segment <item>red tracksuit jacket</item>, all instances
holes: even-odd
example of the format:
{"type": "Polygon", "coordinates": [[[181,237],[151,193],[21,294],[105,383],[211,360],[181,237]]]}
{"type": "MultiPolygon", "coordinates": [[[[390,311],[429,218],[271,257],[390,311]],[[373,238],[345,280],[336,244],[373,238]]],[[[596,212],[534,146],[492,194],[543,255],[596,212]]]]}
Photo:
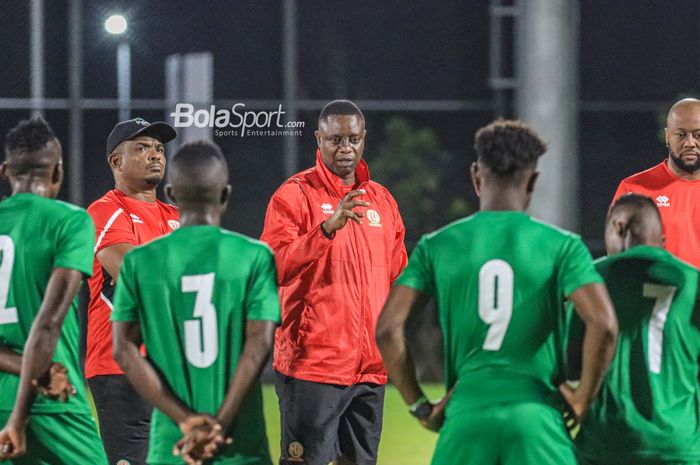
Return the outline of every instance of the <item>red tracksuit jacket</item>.
{"type": "Polygon", "coordinates": [[[282,313],[282,325],[276,330],[273,367],[278,371],[294,378],[330,384],[349,385],[365,382],[384,384],[387,380],[385,368],[374,339],[377,320],[392,284],[408,261],[404,242],[405,230],[396,202],[385,187],[370,180],[368,165],[362,159],[356,169],[356,185],[343,186],[340,178],[328,170],[317,151],[316,166],[301,172],[288,179],[273,195],[268,206],[262,239],[272,247],[276,256],[282,313]],[[330,239],[320,230],[320,224],[329,218],[344,195],[352,189],[364,189],[367,193],[357,198],[369,202],[370,206],[357,208],[365,214],[360,225],[351,220],[330,239]]]}

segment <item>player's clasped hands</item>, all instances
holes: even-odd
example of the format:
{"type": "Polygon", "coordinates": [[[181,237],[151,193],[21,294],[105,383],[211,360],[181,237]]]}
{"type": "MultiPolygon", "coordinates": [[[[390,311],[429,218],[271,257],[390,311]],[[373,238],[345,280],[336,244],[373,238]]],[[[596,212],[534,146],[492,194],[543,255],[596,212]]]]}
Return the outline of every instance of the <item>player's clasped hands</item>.
{"type": "Polygon", "coordinates": [[[217,454],[221,446],[231,444],[232,438],[226,437],[220,423],[213,416],[206,414],[195,414],[190,416],[178,426],[183,433],[183,437],[176,443],[173,449],[173,454],[177,456],[181,456],[187,465],[202,465],[203,461],[212,457],[217,454]]]}
{"type": "Polygon", "coordinates": [[[76,394],[76,389],[71,383],[68,377],[68,369],[58,362],[53,362],[45,374],[39,378],[33,380],[32,383],[38,393],[43,396],[62,402],[67,402],[70,397],[76,394]]]}
{"type": "Polygon", "coordinates": [[[348,220],[352,220],[359,224],[363,222],[360,220],[364,217],[363,213],[354,209],[357,207],[368,207],[371,203],[361,200],[355,198],[366,193],[365,189],[358,189],[349,192],[342,198],[335,211],[328,220],[323,223],[323,228],[328,234],[332,234],[346,225],[348,220]]]}
{"type": "Polygon", "coordinates": [[[445,411],[448,403],[454,391],[454,387],[452,387],[448,393],[440,400],[433,403],[431,414],[424,419],[419,420],[421,425],[425,428],[433,432],[439,432],[445,421],[445,411]]]}

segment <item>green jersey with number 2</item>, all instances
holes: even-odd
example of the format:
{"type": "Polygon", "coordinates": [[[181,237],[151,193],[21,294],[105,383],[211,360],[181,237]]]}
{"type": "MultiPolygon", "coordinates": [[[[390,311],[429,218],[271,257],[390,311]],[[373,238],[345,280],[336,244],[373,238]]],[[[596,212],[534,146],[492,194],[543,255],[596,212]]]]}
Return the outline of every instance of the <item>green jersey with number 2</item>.
{"type": "MultiPolygon", "coordinates": [[[[39,312],[53,268],[66,268],[79,271],[86,276],[91,275],[95,231],[92,221],[85,210],[76,206],[30,193],[18,193],[0,203],[0,344],[18,353],[22,353],[33,322],[39,312]]],[[[63,323],[53,359],[66,367],[70,381],[77,392],[65,404],[39,395],[32,406],[32,413],[89,413],[79,361],[78,351],[79,341],[78,302],[76,297],[72,301],[63,323]]],[[[0,411],[11,411],[18,391],[19,376],[0,371],[0,411]]]]}

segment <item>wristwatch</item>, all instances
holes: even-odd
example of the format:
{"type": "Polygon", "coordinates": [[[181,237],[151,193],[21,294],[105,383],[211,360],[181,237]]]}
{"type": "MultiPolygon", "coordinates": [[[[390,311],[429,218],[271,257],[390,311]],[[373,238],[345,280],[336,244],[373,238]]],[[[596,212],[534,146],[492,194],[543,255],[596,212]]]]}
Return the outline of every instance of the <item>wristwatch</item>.
{"type": "Polygon", "coordinates": [[[415,417],[420,420],[427,418],[431,413],[433,408],[433,404],[427,399],[425,395],[421,395],[419,399],[408,407],[409,413],[415,417]]]}

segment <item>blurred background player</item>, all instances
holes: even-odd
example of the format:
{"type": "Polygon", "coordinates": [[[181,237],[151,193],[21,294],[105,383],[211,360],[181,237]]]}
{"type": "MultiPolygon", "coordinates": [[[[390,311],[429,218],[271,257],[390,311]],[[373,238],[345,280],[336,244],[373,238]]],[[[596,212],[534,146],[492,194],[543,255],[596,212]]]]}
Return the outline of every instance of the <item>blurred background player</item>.
{"type": "MultiPolygon", "coordinates": [[[[94,222],[96,231],[93,274],[89,280],[90,296],[87,327],[86,375],[94,400],[100,425],[101,437],[111,465],[125,459],[130,465],[145,465],[151,407],[139,397],[125,378],[113,358],[110,318],[115,281],[124,255],[133,248],[169,232],[178,226],[177,208],[159,201],[156,197],[156,188],[163,179],[166,161],[164,144],[177,137],[175,130],[166,123],[158,122],[151,124],[140,118],[120,122],[114,127],[107,140],[107,160],[114,176],[115,188],[89,206],[88,211],[94,222]]],[[[148,269],[155,275],[163,271],[148,264],[148,269]]]]}
{"type": "Polygon", "coordinates": [[[667,159],[651,168],[624,179],[619,185],[614,197],[614,201],[625,194],[633,192],[651,197],[656,203],[660,212],[666,239],[665,248],[674,255],[696,267],[700,267],[700,100],[687,98],[676,102],[669,110],[666,121],[665,138],[668,154],[667,159]]]}
{"type": "Polygon", "coordinates": [[[700,354],[700,305],[698,301],[698,271],[662,249],[664,240],[659,210],[651,198],[629,193],[617,199],[610,209],[605,232],[605,243],[609,256],[596,262],[596,268],[605,280],[615,307],[620,330],[616,355],[599,394],[575,439],[582,464],[613,465],[700,464],[700,388],[698,384],[698,358],[700,354]]]}
{"type": "Polygon", "coordinates": [[[480,211],[422,238],[392,291],[378,322],[377,339],[390,376],[412,412],[424,426],[441,432],[432,463],[443,465],[558,465],[575,463],[574,451],[561,415],[561,396],[557,394],[557,380],[560,375],[564,320],[563,297],[568,297],[575,302],[588,330],[584,346],[583,373],[578,391],[559,388],[575,414],[582,418],[596,393],[613,354],[617,329],[614,312],[601,277],[595,272],[590,254],[578,236],[532,218],[526,214],[537,176],[537,160],[547,149],[538,135],[522,122],[498,120],[477,131],[475,145],[477,160],[471,167],[472,180],[480,201],[480,211]],[[405,343],[405,324],[413,308],[421,307],[425,297],[435,296],[445,342],[447,388],[453,390],[442,426],[444,402],[437,405],[428,402],[416,379],[414,365],[405,343]]]}
{"type": "Polygon", "coordinates": [[[5,160],[0,167],[0,175],[11,184],[12,196],[0,203],[0,371],[0,425],[6,425],[0,433],[0,460],[10,459],[17,464],[108,464],[87,403],[78,353],[79,331],[76,294],[83,277],[91,274],[94,225],[84,209],[56,200],[63,177],[61,145],[46,122],[39,118],[21,122],[6,135],[5,160]],[[37,396],[37,388],[47,396],[37,396]]]}
{"type": "Polygon", "coordinates": [[[268,206],[262,238],[274,249],[278,269],[283,318],[275,339],[274,366],[276,372],[275,385],[280,404],[282,457],[293,462],[303,461],[308,465],[326,465],[335,458],[341,464],[372,465],[376,463],[382,424],[386,371],[374,339],[376,322],[391,285],[405,265],[407,256],[404,245],[405,230],[396,202],[386,188],[371,180],[368,165],[363,159],[366,132],[364,115],[355,104],[346,100],[336,100],[323,107],[318,119],[316,165],[291,177],[274,194],[268,206]]]}
{"type": "Polygon", "coordinates": [[[183,463],[172,454],[175,443],[185,435],[177,450],[193,461],[208,456],[221,441],[224,434],[233,438],[233,444],[224,447],[214,464],[271,465],[263,417],[261,388],[258,379],[271,350],[280,313],[274,256],[266,244],[218,227],[230,193],[227,164],[218,146],[207,142],[197,142],[184,145],[172,159],[166,193],[179,207],[182,228],[125,255],[119,278],[112,316],[116,359],[129,380],[143,397],[157,408],[153,415],[148,464],[183,463]],[[143,358],[138,350],[143,340],[148,350],[148,358],[143,358]]]}

